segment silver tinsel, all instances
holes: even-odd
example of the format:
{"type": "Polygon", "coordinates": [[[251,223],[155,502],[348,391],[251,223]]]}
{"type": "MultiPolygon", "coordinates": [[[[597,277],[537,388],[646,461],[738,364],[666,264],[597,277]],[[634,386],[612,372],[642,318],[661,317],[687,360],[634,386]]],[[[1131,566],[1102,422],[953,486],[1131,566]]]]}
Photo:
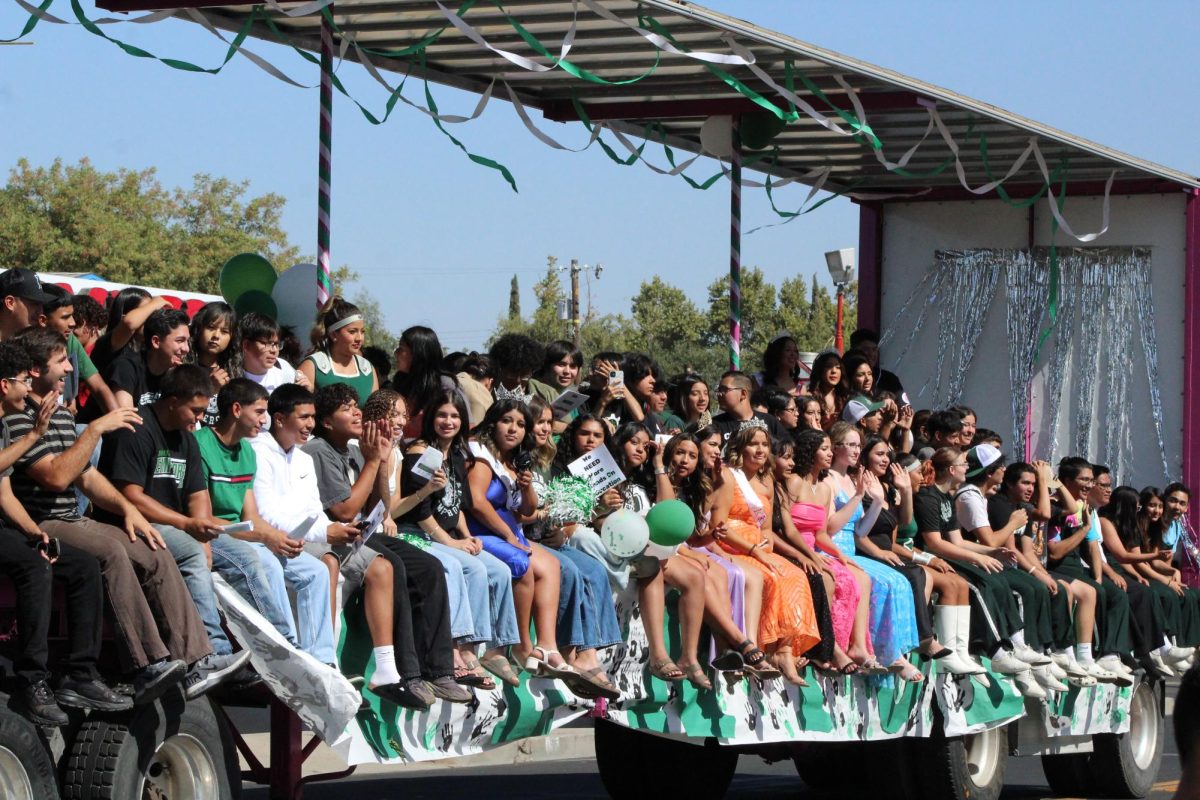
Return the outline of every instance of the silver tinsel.
{"type": "Polygon", "coordinates": [[[1148,379],[1151,411],[1159,450],[1161,456],[1164,482],[1171,481],[1171,476],[1180,474],[1182,468],[1171,470],[1167,461],[1163,425],[1163,413],[1158,371],[1158,352],[1154,322],[1154,308],[1150,275],[1150,249],[1136,248],[1135,252],[1139,254],[1135,267],[1136,281],[1134,285],[1134,300],[1141,334],[1144,360],[1148,379]]]}
{"type": "MultiPolygon", "coordinates": [[[[988,309],[995,293],[997,281],[1004,262],[1004,251],[986,250],[940,251],[935,255],[936,282],[944,298],[938,319],[937,373],[930,378],[934,381],[934,400],[942,405],[955,404],[961,399],[964,382],[974,358],[976,347],[988,309]],[[944,371],[949,368],[946,392],[942,391],[944,371]],[[954,346],[952,359],[946,358],[954,346]]],[[[937,303],[937,297],[931,298],[926,310],[937,303]]]]}
{"type": "MultiPolygon", "coordinates": [[[[1070,454],[1091,458],[1090,445],[1094,417],[1095,393],[1098,375],[1103,325],[1103,300],[1104,296],[1103,269],[1096,260],[1088,259],[1086,263],[1079,264],[1077,258],[1064,258],[1063,271],[1065,275],[1078,271],[1080,279],[1080,309],[1081,321],[1079,342],[1076,347],[1079,367],[1073,372],[1078,382],[1075,396],[1074,439],[1070,454]]],[[[1068,340],[1057,345],[1072,346],[1072,342],[1068,340]]]]}
{"type": "Polygon", "coordinates": [[[1005,274],[1005,286],[1007,305],[1007,332],[1009,344],[1009,370],[1010,384],[1013,388],[1012,397],[1013,429],[1012,452],[1023,457],[1021,447],[1028,434],[1029,389],[1033,374],[1041,323],[1048,296],[1048,286],[1042,275],[1042,267],[1038,265],[1030,251],[1011,251],[1005,274]]]}
{"type": "MultiPolygon", "coordinates": [[[[1038,458],[1052,461],[1059,448],[1059,424],[1064,378],[1071,366],[1071,344],[1075,338],[1076,321],[1079,291],[1075,280],[1059,281],[1059,311],[1054,334],[1055,349],[1049,360],[1046,395],[1048,404],[1045,416],[1049,424],[1047,434],[1036,454],[1038,458]]],[[[1048,270],[1039,273],[1039,281],[1048,288],[1049,276],[1048,270]]],[[[1048,265],[1049,255],[1047,250],[1046,260],[1048,265]]]]}

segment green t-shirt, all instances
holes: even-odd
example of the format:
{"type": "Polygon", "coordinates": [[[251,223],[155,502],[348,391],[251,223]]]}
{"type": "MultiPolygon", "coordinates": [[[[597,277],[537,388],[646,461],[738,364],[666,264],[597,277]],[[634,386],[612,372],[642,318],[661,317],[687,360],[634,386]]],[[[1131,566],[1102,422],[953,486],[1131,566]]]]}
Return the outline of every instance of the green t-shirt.
{"type": "Polygon", "coordinates": [[[195,433],[195,438],[199,445],[204,476],[211,499],[214,517],[232,522],[241,521],[245,494],[252,488],[256,467],[256,456],[249,442],[243,438],[235,448],[229,448],[221,442],[212,428],[203,428],[195,433]]]}
{"type": "Polygon", "coordinates": [[[67,345],[68,355],[73,357],[78,365],[77,369],[80,382],[85,381],[94,375],[99,373],[87,352],[73,333],[68,336],[67,345]]]}

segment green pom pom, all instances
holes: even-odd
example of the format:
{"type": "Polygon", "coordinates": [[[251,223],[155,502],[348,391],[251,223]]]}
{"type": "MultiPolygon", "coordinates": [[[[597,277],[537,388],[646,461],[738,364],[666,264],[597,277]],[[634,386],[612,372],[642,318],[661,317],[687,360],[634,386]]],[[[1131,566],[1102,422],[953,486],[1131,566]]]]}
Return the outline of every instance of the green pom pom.
{"type": "Polygon", "coordinates": [[[550,481],[545,490],[542,499],[548,514],[548,521],[553,525],[558,526],[589,521],[596,497],[586,480],[576,476],[564,475],[550,481]]]}

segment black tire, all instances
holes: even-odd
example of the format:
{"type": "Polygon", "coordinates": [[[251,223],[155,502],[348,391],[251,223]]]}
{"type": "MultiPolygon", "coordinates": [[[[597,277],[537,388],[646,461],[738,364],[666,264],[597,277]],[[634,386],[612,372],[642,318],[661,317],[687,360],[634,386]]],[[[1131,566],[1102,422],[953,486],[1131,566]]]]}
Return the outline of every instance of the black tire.
{"type": "Polygon", "coordinates": [[[156,786],[168,797],[186,800],[239,800],[241,791],[241,776],[236,752],[227,729],[207,697],[185,702],[181,692],[173,690],[158,701],[122,715],[92,716],[81,727],[69,751],[63,784],[65,800],[138,800],[152,795],[156,786]]]}
{"type": "Polygon", "coordinates": [[[679,796],[704,800],[716,800],[724,796],[736,771],[738,756],[737,751],[714,744],[695,745],[636,731],[599,719],[595,729],[595,745],[597,766],[605,789],[614,800],[624,800],[654,796],[679,796]]]}
{"type": "Polygon", "coordinates": [[[913,756],[912,764],[913,772],[908,795],[933,800],[998,800],[1003,787],[1008,753],[1007,728],[1002,726],[972,735],[949,738],[938,736],[925,739],[909,739],[908,744],[913,756]]]}
{"type": "MultiPolygon", "coordinates": [[[[799,743],[793,752],[793,762],[799,776],[808,788],[821,793],[840,793],[850,790],[861,790],[865,793],[869,788],[869,771],[862,770],[861,765],[870,761],[866,753],[884,743],[799,743]]],[[[896,763],[890,757],[886,763],[896,763]]]]}
{"type": "Polygon", "coordinates": [[[1117,798],[1141,798],[1146,796],[1153,786],[1161,763],[1164,738],[1164,722],[1154,685],[1143,680],[1135,686],[1130,708],[1130,730],[1122,734],[1100,734],[1093,736],[1093,751],[1090,764],[1096,787],[1101,788],[1106,796],[1117,798]]]}
{"type": "Polygon", "coordinates": [[[59,796],[54,766],[49,753],[36,727],[17,713],[5,707],[0,707],[0,797],[15,800],[58,800],[59,796]]]}
{"type": "Polygon", "coordinates": [[[1094,781],[1090,766],[1091,754],[1085,753],[1073,753],[1061,755],[1043,755],[1041,759],[1042,767],[1049,786],[1055,795],[1070,797],[1085,797],[1093,794],[1094,781]]]}

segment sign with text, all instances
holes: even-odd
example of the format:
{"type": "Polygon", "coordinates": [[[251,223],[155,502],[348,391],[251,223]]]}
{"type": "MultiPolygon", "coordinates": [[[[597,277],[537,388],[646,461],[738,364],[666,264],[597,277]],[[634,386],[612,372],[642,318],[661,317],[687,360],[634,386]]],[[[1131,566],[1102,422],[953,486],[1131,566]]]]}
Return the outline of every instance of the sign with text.
{"type": "Polygon", "coordinates": [[[605,447],[601,446],[568,464],[568,471],[573,475],[584,478],[592,489],[597,495],[625,481],[625,476],[615,462],[610,452],[605,447]]]}

